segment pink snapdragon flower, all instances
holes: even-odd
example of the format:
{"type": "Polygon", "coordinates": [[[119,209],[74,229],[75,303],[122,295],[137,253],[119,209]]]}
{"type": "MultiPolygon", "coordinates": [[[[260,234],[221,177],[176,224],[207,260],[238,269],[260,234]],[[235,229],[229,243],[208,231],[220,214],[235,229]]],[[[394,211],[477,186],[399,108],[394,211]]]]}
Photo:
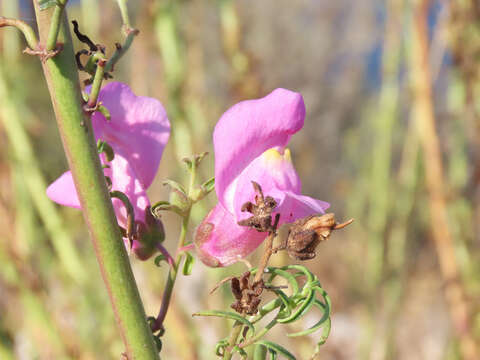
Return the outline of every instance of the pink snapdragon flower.
{"type": "Polygon", "coordinates": [[[305,108],[302,96],[297,93],[283,89],[276,89],[264,98],[240,102],[229,109],[220,119],[215,128],[213,136],[215,155],[215,188],[219,202],[209,213],[196,230],[195,243],[199,256],[206,265],[213,266],[227,266],[246,256],[258,247],[268,234],[258,232],[250,228],[240,226],[236,223],[252,215],[241,211],[242,205],[249,201],[253,202],[255,197],[252,181],[258,182],[266,195],[272,196],[278,203],[274,213],[280,213],[280,224],[288,222],[316,213],[323,213],[329,207],[328,203],[301,194],[301,183],[292,163],[289,149],[286,148],[291,136],[304,126],[305,108]]]}
{"type": "MultiPolygon", "coordinates": [[[[107,120],[99,111],[92,114],[92,123],[95,140],[102,140],[108,143],[114,151],[114,159],[109,163],[102,153],[101,158],[101,163],[108,166],[104,170],[104,174],[112,180],[112,190],[122,191],[129,199],[134,209],[135,219],[138,225],[144,229],[152,226],[152,220],[147,208],[150,204],[145,191],[151,184],[157,171],[163,151],[168,141],[170,133],[170,124],[164,108],[158,100],[146,97],[136,96],[127,85],[119,82],[111,82],[102,88],[99,95],[99,100],[110,112],[111,120],[107,120]]],[[[71,172],[67,171],[62,175],[47,188],[47,196],[52,200],[62,205],[81,209],[71,172]]],[[[125,228],[127,220],[127,212],[123,203],[115,197],[112,201],[119,225],[125,228]]],[[[132,250],[143,260],[153,254],[154,248],[147,249],[139,240],[133,241],[132,250]]]]}

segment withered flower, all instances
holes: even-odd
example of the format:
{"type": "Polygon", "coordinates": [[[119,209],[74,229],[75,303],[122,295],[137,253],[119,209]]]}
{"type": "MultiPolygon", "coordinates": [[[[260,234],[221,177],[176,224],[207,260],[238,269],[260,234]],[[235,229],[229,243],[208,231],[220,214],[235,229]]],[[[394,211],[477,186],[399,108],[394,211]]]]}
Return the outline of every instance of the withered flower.
{"type": "Polygon", "coordinates": [[[332,231],[343,228],[353,222],[353,218],[346,222],[339,224],[335,221],[334,213],[328,213],[323,215],[312,215],[298,220],[291,224],[285,243],[275,250],[286,249],[290,257],[297,260],[306,260],[313,259],[316,255],[315,249],[319,243],[328,239],[332,231]]]}

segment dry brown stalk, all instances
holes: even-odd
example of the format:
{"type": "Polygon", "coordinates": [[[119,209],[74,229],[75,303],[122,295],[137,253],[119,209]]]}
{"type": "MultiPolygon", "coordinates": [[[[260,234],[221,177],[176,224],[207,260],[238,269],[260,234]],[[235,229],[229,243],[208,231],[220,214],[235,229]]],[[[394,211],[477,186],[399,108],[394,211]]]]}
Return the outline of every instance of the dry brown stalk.
{"type": "Polygon", "coordinates": [[[429,49],[427,19],[429,0],[422,0],[417,2],[414,11],[412,42],[411,71],[413,90],[413,119],[416,123],[423,151],[426,176],[426,184],[429,195],[430,221],[432,235],[445,285],[444,291],[455,333],[459,341],[462,358],[466,360],[472,360],[479,359],[477,347],[472,336],[468,305],[460,279],[458,267],[455,255],[454,242],[448,221],[443,168],[439,140],[436,129],[433,100],[432,99],[432,82],[429,58],[429,49]]]}

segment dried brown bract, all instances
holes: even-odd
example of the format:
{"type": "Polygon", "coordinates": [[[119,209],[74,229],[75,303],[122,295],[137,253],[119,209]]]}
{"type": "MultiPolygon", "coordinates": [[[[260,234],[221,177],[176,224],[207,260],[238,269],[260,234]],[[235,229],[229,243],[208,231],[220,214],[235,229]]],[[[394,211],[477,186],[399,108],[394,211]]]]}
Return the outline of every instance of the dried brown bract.
{"type": "Polygon", "coordinates": [[[297,260],[308,260],[314,258],[316,255],[315,249],[319,243],[328,239],[332,231],[343,228],[353,222],[353,218],[344,223],[338,224],[335,220],[334,213],[329,213],[324,215],[312,215],[298,220],[291,224],[285,243],[275,250],[276,251],[287,248],[286,249],[290,257],[297,260]]]}
{"type": "Polygon", "coordinates": [[[264,288],[264,284],[263,280],[257,281],[252,280],[250,271],[246,271],[241,277],[233,277],[231,280],[231,286],[232,292],[236,300],[230,307],[241,314],[253,315],[258,312],[258,307],[261,301],[260,297],[264,288]]]}
{"type": "Polygon", "coordinates": [[[270,196],[264,196],[261,186],[257,182],[252,181],[253,186],[257,194],[255,196],[255,204],[251,202],[247,202],[243,205],[241,210],[244,212],[247,211],[253,215],[247,219],[239,221],[238,224],[242,226],[252,227],[253,228],[260,232],[270,232],[274,231],[274,225],[272,222],[272,213],[276,206],[277,206],[277,202],[270,196]]]}

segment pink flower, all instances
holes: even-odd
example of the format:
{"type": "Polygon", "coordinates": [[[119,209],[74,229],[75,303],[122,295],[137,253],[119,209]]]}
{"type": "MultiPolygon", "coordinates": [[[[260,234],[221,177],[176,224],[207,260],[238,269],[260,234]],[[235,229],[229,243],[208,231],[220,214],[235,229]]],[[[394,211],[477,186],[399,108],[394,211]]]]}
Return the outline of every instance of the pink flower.
{"type": "MultiPolygon", "coordinates": [[[[134,209],[135,219],[140,226],[151,223],[150,215],[147,211],[150,204],[145,191],[151,184],[157,171],[163,151],[168,141],[170,133],[170,124],[162,104],[157,100],[152,98],[136,96],[127,85],[119,82],[112,82],[103,87],[99,95],[99,100],[109,111],[111,115],[111,120],[107,121],[100,112],[95,112],[92,116],[92,121],[95,140],[102,140],[108,143],[114,151],[115,157],[111,162],[107,162],[105,156],[101,154],[101,163],[110,166],[104,169],[104,174],[112,180],[112,190],[122,191],[129,199],[134,209]]],[[[62,175],[47,188],[47,196],[58,204],[81,209],[80,204],[74,184],[71,172],[67,171],[62,175]]],[[[125,207],[119,199],[114,198],[112,201],[119,225],[126,228],[127,213],[125,207]]],[[[141,251],[141,244],[134,240],[133,249],[140,258],[149,256],[141,251]]]]}
{"type": "Polygon", "coordinates": [[[246,256],[258,247],[267,235],[248,228],[240,226],[236,223],[252,215],[241,211],[242,205],[248,201],[254,202],[254,191],[251,181],[257,182],[262,188],[265,196],[270,195],[278,202],[275,212],[281,213],[280,224],[288,222],[316,213],[324,213],[330,204],[301,194],[301,183],[291,161],[290,152],[286,147],[292,135],[303,127],[305,114],[305,106],[301,95],[285,89],[276,89],[272,93],[261,99],[243,101],[230,108],[220,119],[215,128],[213,137],[215,154],[215,188],[219,202],[210,212],[197,229],[195,236],[195,243],[200,259],[209,266],[227,266],[246,256]]]}

